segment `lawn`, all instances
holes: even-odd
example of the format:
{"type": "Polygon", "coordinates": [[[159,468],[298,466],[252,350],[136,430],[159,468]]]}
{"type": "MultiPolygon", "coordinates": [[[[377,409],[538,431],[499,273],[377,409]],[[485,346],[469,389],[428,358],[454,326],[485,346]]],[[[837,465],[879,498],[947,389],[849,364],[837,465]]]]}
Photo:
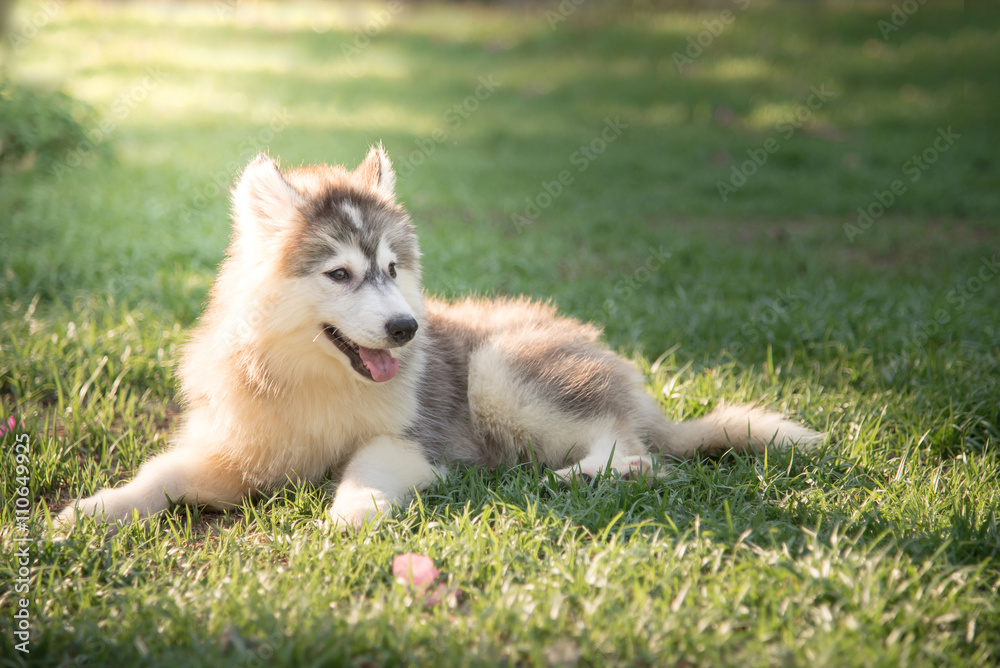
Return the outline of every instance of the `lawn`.
{"type": "Polygon", "coordinates": [[[1000,162],[1000,50],[1000,13],[953,3],[722,3],[703,9],[656,9],[656,3],[573,2],[501,6],[413,4],[268,4],[224,0],[192,4],[20,3],[10,20],[6,73],[21,84],[61,88],[95,108],[87,142],[47,160],[23,161],[0,170],[0,494],[0,665],[237,666],[282,665],[670,665],[995,665],[1000,659],[1000,162]],[[325,161],[353,165],[380,139],[397,165],[399,195],[420,229],[428,293],[522,294],[551,299],[565,312],[604,325],[607,343],[638,363],[668,416],[688,420],[724,402],[760,402],[830,434],[820,449],[683,462],[667,480],[629,482],[609,477],[560,489],[531,465],[457,471],[391,520],[355,533],[338,534],[316,524],[332,495],[323,486],[299,485],[226,514],[181,508],[112,536],[83,520],[65,542],[46,539],[46,519],[76,495],[128,480],[146,456],[163,448],[178,414],[175,361],[199,313],[228,239],[228,188],[244,163],[264,149],[287,165],[325,161]],[[430,556],[447,591],[438,604],[394,580],[393,558],[406,552],[430,556]]]}

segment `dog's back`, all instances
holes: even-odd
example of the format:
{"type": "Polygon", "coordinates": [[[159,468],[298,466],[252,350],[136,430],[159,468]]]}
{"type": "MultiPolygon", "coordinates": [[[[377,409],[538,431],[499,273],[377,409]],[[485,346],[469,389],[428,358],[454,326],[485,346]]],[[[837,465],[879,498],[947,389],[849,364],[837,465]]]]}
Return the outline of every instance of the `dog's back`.
{"type": "Polygon", "coordinates": [[[186,351],[181,370],[187,413],[169,451],[147,462],[132,482],[120,489],[104,490],[65,509],[58,519],[67,524],[80,512],[116,521],[152,514],[178,501],[224,507],[296,477],[317,480],[333,468],[341,477],[329,516],[339,525],[358,526],[446,474],[448,463],[493,464],[530,457],[564,477],[595,475],[609,467],[626,475],[653,470],[652,453],[680,457],[727,448],[754,450],[815,440],[818,435],[771,412],[751,407],[726,407],[691,423],[673,424],[665,418],[657,402],[644,391],[642,374],[599,342],[600,329],[557,314],[553,306],[521,298],[467,299],[450,304],[422,298],[420,251],[409,215],[395,203],[392,165],[379,146],[354,171],[328,166],[297,168],[284,173],[263,155],[248,165],[234,192],[234,236],[202,321],[186,351]]]}

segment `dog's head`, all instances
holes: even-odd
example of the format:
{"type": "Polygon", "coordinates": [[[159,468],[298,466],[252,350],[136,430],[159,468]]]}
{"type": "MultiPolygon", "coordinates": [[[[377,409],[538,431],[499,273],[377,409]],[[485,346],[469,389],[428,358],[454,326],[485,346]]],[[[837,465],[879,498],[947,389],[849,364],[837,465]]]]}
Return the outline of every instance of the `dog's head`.
{"type": "Polygon", "coordinates": [[[226,268],[227,292],[243,289],[251,293],[261,312],[249,329],[258,340],[285,339],[291,345],[309,345],[350,368],[357,380],[382,382],[393,379],[400,365],[397,357],[417,335],[423,319],[418,243],[408,214],[395,203],[395,174],[382,146],[372,147],[364,161],[353,172],[338,166],[320,165],[282,171],[267,155],[259,155],[245,169],[233,193],[234,232],[226,268]]]}

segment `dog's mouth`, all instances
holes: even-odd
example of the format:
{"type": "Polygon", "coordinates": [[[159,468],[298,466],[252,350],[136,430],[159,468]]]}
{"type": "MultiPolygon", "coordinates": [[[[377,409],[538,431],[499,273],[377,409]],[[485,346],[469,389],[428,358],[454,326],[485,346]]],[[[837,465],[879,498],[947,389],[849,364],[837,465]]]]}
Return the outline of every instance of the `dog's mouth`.
{"type": "Polygon", "coordinates": [[[338,329],[331,325],[325,323],[322,330],[326,336],[350,361],[354,370],[363,377],[378,382],[385,382],[395,377],[398,371],[399,363],[398,359],[394,358],[388,350],[382,349],[367,348],[354,342],[342,334],[338,329]]]}

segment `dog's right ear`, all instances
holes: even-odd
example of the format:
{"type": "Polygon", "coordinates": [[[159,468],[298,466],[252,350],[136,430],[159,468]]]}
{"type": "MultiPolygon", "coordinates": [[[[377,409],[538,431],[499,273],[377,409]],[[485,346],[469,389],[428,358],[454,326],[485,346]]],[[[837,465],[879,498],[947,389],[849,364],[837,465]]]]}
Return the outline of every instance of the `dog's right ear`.
{"type": "Polygon", "coordinates": [[[389,201],[394,201],[396,176],[391,163],[381,142],[377,145],[371,147],[366,157],[356,170],[363,183],[389,201]]]}
{"type": "Polygon", "coordinates": [[[268,236],[284,228],[291,220],[303,201],[302,197],[283,177],[274,161],[262,152],[245,168],[233,192],[234,216],[237,228],[241,234],[253,234],[257,236],[268,236]]]}

